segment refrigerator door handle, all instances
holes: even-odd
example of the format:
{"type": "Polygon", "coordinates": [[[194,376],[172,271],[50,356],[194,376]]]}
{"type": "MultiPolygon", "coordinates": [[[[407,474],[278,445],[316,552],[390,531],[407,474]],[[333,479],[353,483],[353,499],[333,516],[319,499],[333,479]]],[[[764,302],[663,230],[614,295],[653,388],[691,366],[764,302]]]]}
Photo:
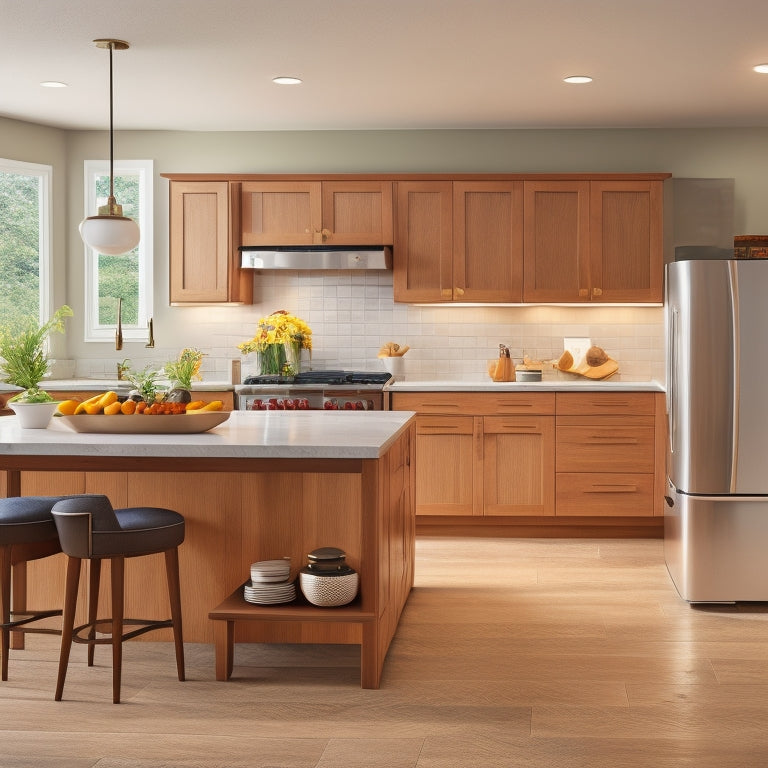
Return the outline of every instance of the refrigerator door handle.
{"type": "Polygon", "coordinates": [[[740,307],[738,281],[736,268],[737,262],[730,262],[728,268],[729,294],[731,298],[731,337],[732,365],[732,421],[730,489],[732,493],[736,490],[737,484],[739,433],[740,415],[740,391],[741,387],[740,374],[741,359],[740,348],[740,307]]]}
{"type": "Polygon", "coordinates": [[[671,308],[670,319],[670,325],[667,378],[669,385],[667,395],[667,403],[669,430],[669,444],[671,453],[675,451],[677,444],[677,423],[674,405],[678,390],[678,366],[677,361],[679,308],[675,306],[671,308]]]}

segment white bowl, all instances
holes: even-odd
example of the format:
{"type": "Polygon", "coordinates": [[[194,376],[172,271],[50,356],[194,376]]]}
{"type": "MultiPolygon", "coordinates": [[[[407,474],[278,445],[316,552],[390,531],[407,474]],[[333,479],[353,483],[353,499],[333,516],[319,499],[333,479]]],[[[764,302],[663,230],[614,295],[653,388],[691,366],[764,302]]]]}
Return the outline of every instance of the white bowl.
{"type": "Polygon", "coordinates": [[[51,418],[56,411],[59,403],[57,400],[53,402],[37,403],[31,403],[9,402],[7,406],[16,413],[20,426],[25,429],[43,429],[47,428],[51,418]]]}

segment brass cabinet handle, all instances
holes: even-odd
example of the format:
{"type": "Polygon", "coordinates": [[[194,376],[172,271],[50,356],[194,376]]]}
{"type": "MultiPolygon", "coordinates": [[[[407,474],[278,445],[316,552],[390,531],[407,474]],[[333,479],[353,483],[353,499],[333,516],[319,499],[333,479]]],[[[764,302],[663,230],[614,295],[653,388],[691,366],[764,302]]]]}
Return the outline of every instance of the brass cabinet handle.
{"type": "Polygon", "coordinates": [[[579,297],[587,297],[589,294],[588,289],[584,288],[580,289],[579,289],[578,293],[579,297]]]}
{"type": "Polygon", "coordinates": [[[598,297],[602,296],[602,289],[600,288],[593,288],[592,291],[592,296],[594,297],[598,297]]]}
{"type": "Polygon", "coordinates": [[[591,489],[586,493],[612,493],[616,492],[625,493],[630,493],[637,492],[637,486],[630,484],[594,484],[591,489]]]}
{"type": "Polygon", "coordinates": [[[465,292],[463,288],[457,286],[454,289],[455,296],[456,295],[460,297],[463,296],[465,292]]]}
{"type": "Polygon", "coordinates": [[[445,298],[452,298],[453,294],[452,289],[448,288],[443,288],[445,289],[441,289],[441,296],[445,298]]]}

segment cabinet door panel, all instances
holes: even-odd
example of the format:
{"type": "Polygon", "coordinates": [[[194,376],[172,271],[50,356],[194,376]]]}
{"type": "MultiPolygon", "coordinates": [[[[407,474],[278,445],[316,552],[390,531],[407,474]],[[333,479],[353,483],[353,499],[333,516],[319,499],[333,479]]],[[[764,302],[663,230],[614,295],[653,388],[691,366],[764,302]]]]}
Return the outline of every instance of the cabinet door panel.
{"type": "Polygon", "coordinates": [[[453,299],[459,301],[517,302],[522,301],[523,237],[523,187],[521,182],[490,182],[470,181],[453,183],[454,234],[453,251],[453,299]]]}
{"type": "Polygon", "coordinates": [[[590,215],[590,264],[592,300],[608,302],[662,302],[663,258],[662,217],[662,183],[654,181],[592,181],[591,186],[590,215]]]}
{"type": "Polygon", "coordinates": [[[321,182],[297,181],[287,182],[243,182],[242,187],[242,245],[295,245],[312,244],[319,235],[322,228],[321,205],[321,182]]]}
{"type": "Polygon", "coordinates": [[[524,183],[524,277],[523,300],[527,302],[584,302],[589,301],[589,181],[533,181],[524,183]]]}
{"type": "Polygon", "coordinates": [[[556,500],[558,516],[653,516],[653,496],[654,474],[641,474],[557,473],[556,478],[556,500]]]}
{"type": "Polygon", "coordinates": [[[229,206],[229,182],[173,182],[170,187],[170,303],[199,302],[224,302],[228,301],[230,251],[229,230],[230,213],[229,206]]]}
{"type": "Polygon", "coordinates": [[[322,182],[322,209],[323,229],[327,231],[327,242],[331,244],[366,245],[393,245],[393,212],[392,183],[375,181],[339,181],[337,182],[322,182]]]}
{"type": "Polygon", "coordinates": [[[483,446],[483,498],[485,515],[554,515],[554,417],[484,417],[483,446]]]}
{"type": "Polygon", "coordinates": [[[452,182],[430,181],[397,182],[397,223],[393,262],[394,300],[402,302],[432,302],[449,301],[453,300],[452,281],[452,182]]]}
{"type": "Polygon", "coordinates": [[[476,420],[468,416],[418,416],[416,426],[416,515],[472,515],[474,508],[474,481],[475,461],[474,452],[476,420]]]}

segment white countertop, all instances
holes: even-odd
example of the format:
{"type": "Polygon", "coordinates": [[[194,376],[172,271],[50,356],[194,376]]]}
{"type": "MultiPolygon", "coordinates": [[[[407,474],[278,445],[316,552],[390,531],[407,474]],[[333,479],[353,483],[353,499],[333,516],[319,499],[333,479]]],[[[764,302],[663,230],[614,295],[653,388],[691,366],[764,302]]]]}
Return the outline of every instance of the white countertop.
{"type": "MultiPolygon", "coordinates": [[[[205,433],[197,434],[130,435],[77,433],[54,417],[47,429],[21,429],[15,416],[0,417],[0,455],[29,456],[45,455],[132,457],[272,458],[375,459],[382,456],[403,431],[414,414],[409,411],[260,411],[256,412],[234,411],[226,422],[205,433]]],[[[124,418],[195,418],[183,416],[128,416],[124,418]]],[[[86,418],[101,418],[96,415],[86,418]]]]}
{"type": "Polygon", "coordinates": [[[385,389],[390,392],[456,391],[461,392],[518,392],[522,391],[539,392],[564,391],[570,392],[577,391],[643,391],[664,392],[664,386],[656,380],[630,381],[618,379],[592,380],[581,377],[567,380],[551,379],[535,382],[494,382],[487,378],[474,381],[442,380],[403,380],[390,382],[385,389]]]}

